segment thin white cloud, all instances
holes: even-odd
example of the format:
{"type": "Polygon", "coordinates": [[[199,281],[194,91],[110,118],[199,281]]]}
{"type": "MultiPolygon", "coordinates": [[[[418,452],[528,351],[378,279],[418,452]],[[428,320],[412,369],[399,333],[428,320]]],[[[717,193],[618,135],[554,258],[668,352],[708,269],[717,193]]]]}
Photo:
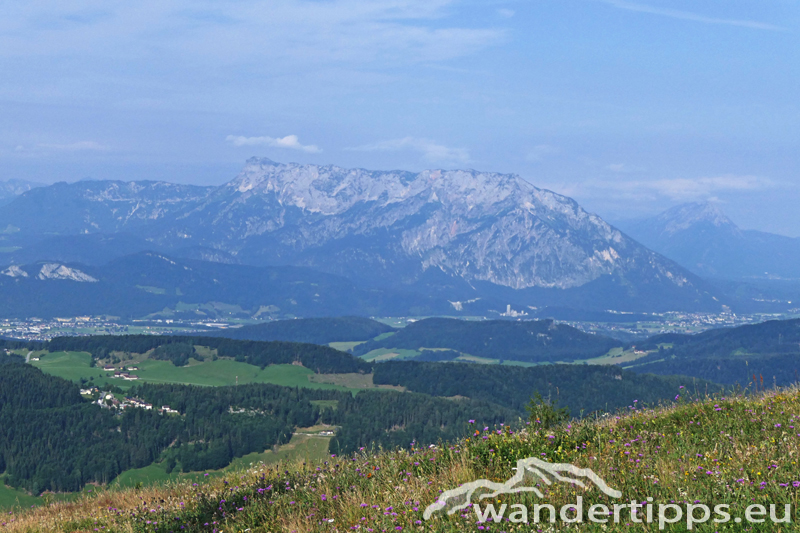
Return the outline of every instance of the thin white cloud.
{"type": "Polygon", "coordinates": [[[272,69],[322,66],[409,63],[441,61],[464,56],[505,41],[507,33],[504,28],[466,26],[449,20],[456,0],[333,0],[322,2],[295,0],[274,0],[266,4],[258,0],[219,3],[211,0],[179,0],[167,3],[151,0],[134,3],[110,3],[99,0],[84,0],[84,10],[102,12],[102,16],[82,17],[71,4],[19,3],[11,6],[0,20],[0,57],[36,57],[48,55],[103,58],[111,51],[139,64],[150,66],[152,61],[165,58],[188,61],[195,67],[268,63],[272,69]],[[51,37],[56,30],[59,39],[51,37]]]}
{"type": "Polygon", "coordinates": [[[591,180],[578,184],[555,186],[554,190],[567,195],[582,198],[607,199],[617,201],[629,201],[642,202],[662,200],[666,198],[675,201],[684,201],[707,200],[719,194],[749,192],[774,188],[779,185],[767,177],[748,175],[722,175],[709,177],[644,180],[591,180]]]}
{"type": "Polygon", "coordinates": [[[41,143],[37,145],[38,148],[48,150],[69,152],[88,151],[106,151],[110,149],[103,144],[93,141],[81,141],[73,143],[59,144],[41,143]]]}
{"type": "Polygon", "coordinates": [[[710,24],[736,26],[741,27],[760,30],[777,31],[787,31],[782,27],[757,21],[720,18],[706,16],[696,13],[687,11],[661,8],[622,0],[599,0],[604,3],[620,9],[691,21],[710,24]]]}
{"type": "Polygon", "coordinates": [[[461,164],[468,163],[470,159],[468,150],[463,148],[451,148],[429,139],[410,137],[383,141],[347,149],[354,151],[382,151],[386,152],[390,151],[413,150],[422,154],[423,158],[430,162],[439,163],[457,163],[461,164]]]}
{"type": "Polygon", "coordinates": [[[238,147],[247,146],[264,146],[276,148],[284,148],[298,150],[308,153],[319,153],[322,151],[317,145],[304,145],[300,143],[297,135],[290,135],[280,138],[275,138],[266,136],[250,137],[228,135],[226,138],[227,141],[238,147]]]}
{"type": "Polygon", "coordinates": [[[497,10],[497,13],[501,16],[505,18],[510,18],[514,17],[516,13],[514,10],[506,8],[502,8],[497,10]]]}
{"type": "Polygon", "coordinates": [[[613,163],[606,166],[605,169],[617,173],[637,173],[645,171],[647,169],[644,167],[638,166],[625,163],[613,163]]]}
{"type": "Polygon", "coordinates": [[[677,200],[704,198],[720,192],[737,192],[761,190],[771,188],[775,185],[773,181],[765,177],[745,175],[725,175],[713,177],[703,177],[695,179],[681,178],[656,180],[652,182],[633,182],[638,189],[649,188],[659,194],[677,200]]]}
{"type": "Polygon", "coordinates": [[[528,161],[538,162],[541,161],[547,157],[560,153],[561,149],[555,146],[550,145],[546,144],[540,144],[535,146],[527,152],[526,157],[528,161]]]}

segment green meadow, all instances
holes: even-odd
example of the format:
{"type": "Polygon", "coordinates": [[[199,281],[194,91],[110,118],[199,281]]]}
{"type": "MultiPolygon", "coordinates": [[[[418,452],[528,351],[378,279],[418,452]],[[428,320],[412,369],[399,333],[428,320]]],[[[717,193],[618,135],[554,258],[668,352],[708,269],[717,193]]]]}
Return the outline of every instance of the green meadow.
{"type": "Polygon", "coordinates": [[[40,496],[33,496],[22,490],[11,487],[5,484],[5,476],[0,474],[0,511],[12,509],[26,509],[59,501],[69,501],[77,499],[81,496],[90,494],[98,489],[93,485],[87,485],[81,492],[52,494],[45,493],[40,496]]]}
{"type": "Polygon", "coordinates": [[[46,373],[77,382],[83,379],[92,379],[96,385],[112,384],[123,389],[129,389],[139,382],[160,383],[172,383],[207,386],[222,386],[253,383],[263,383],[283,386],[322,389],[353,390],[350,388],[328,383],[310,381],[308,377],[314,374],[312,370],[296,365],[271,365],[262,369],[256,366],[227,359],[197,361],[193,359],[187,366],[175,367],[171,362],[147,359],[135,363],[137,370],[130,372],[140,377],[139,381],[127,381],[120,378],[113,378],[113,373],[104,371],[101,367],[90,367],[91,355],[85,352],[55,352],[40,356],[39,360],[31,363],[46,373]]]}
{"type": "Polygon", "coordinates": [[[5,482],[4,476],[0,476],[0,509],[6,509],[14,507],[28,508],[41,502],[41,498],[32,496],[25,492],[24,491],[15,489],[6,485],[5,482]]]}

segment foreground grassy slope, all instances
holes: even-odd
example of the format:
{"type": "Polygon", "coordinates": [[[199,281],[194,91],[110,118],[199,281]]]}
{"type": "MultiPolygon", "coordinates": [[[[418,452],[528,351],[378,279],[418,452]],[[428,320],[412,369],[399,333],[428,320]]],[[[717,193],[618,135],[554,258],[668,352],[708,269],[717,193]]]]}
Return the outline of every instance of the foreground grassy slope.
{"type": "MultiPolygon", "coordinates": [[[[159,531],[416,531],[458,532],[467,531],[536,531],[535,525],[477,523],[476,514],[469,510],[449,516],[439,513],[425,523],[422,511],[444,491],[480,478],[502,482],[512,477],[517,459],[533,457],[590,468],[622,494],[621,500],[612,500],[591,484],[586,488],[561,482],[542,488],[546,502],[558,507],[582,496],[586,505],[653,498],[654,503],[702,502],[711,506],[727,502],[732,516],[742,516],[744,507],[754,503],[781,504],[778,516],[782,516],[782,504],[797,504],[800,487],[800,394],[797,389],[771,392],[757,397],[708,398],[690,402],[681,388],[674,404],[653,409],[629,408],[626,413],[594,421],[572,422],[550,429],[537,429],[536,423],[515,429],[475,427],[471,438],[439,447],[374,453],[365,450],[351,457],[329,457],[324,463],[284,463],[274,467],[262,464],[197,485],[187,482],[137,490],[109,491],[71,503],[57,503],[45,508],[4,516],[5,532],[68,531],[154,532],[159,531]]],[[[795,531],[794,524],[695,524],[696,531],[795,531]]],[[[619,524],[615,524],[613,511],[608,525],[582,524],[581,531],[658,530],[657,525],[631,525],[630,515],[621,510],[619,524]]],[[[537,503],[525,495],[501,496],[502,503],[537,503]]],[[[665,527],[667,531],[686,531],[684,522],[665,527]]],[[[551,530],[548,523],[539,530],[551,530]]]]}

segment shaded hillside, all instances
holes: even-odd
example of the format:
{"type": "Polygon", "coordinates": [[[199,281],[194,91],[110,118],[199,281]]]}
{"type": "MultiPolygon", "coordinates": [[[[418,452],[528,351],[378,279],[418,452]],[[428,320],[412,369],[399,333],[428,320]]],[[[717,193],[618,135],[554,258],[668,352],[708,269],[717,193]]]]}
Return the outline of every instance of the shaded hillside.
{"type": "Polygon", "coordinates": [[[790,320],[774,320],[731,328],[718,328],[691,335],[679,334],[666,334],[653,336],[638,346],[644,349],[657,349],[660,344],[672,344],[671,354],[682,358],[693,357],[729,357],[743,355],[753,355],[762,356],[778,354],[800,353],[800,318],[790,320]]]}
{"type": "Polygon", "coordinates": [[[375,365],[374,383],[403,386],[412,391],[445,397],[462,396],[495,402],[523,412],[531,396],[536,392],[560,405],[569,407],[573,416],[580,416],[593,411],[609,412],[636,402],[653,403],[671,398],[680,386],[698,387],[703,393],[713,393],[722,390],[719,385],[682,376],[666,376],[644,375],[622,370],[616,366],[580,365],[543,365],[530,368],[452,363],[427,363],[411,361],[389,362],[375,365]]]}
{"type": "Polygon", "coordinates": [[[208,336],[216,336],[234,339],[260,341],[283,341],[322,344],[327,344],[332,342],[363,341],[369,340],[384,333],[396,331],[392,327],[377,321],[360,317],[326,317],[291,320],[283,320],[231,329],[209,332],[208,336]]]}
{"type": "Polygon", "coordinates": [[[355,312],[371,315],[437,314],[453,309],[447,300],[405,292],[360,289],[349,279],[300,267],[256,267],[174,258],[152,252],[143,252],[116,259],[100,267],[52,261],[0,268],[0,317],[46,317],[108,314],[136,318],[155,313],[163,317],[252,318],[347,315],[355,312]]]}
{"type": "Polygon", "coordinates": [[[780,321],[776,320],[733,328],[712,329],[695,335],[668,334],[651,337],[647,342],[638,344],[638,348],[659,351],[636,361],[631,369],[637,372],[649,372],[661,374],[680,373],[727,384],[737,383],[744,386],[755,379],[760,388],[763,380],[768,385],[787,385],[798,381],[800,369],[800,319],[780,321]]]}
{"type": "Polygon", "coordinates": [[[528,362],[548,362],[581,360],[600,356],[619,345],[619,341],[604,336],[584,333],[570,326],[555,323],[551,320],[527,321],[465,321],[453,319],[431,318],[412,323],[384,339],[370,341],[356,346],[353,351],[358,356],[379,348],[406,349],[417,350],[421,348],[445,348],[480,357],[528,362]]]}

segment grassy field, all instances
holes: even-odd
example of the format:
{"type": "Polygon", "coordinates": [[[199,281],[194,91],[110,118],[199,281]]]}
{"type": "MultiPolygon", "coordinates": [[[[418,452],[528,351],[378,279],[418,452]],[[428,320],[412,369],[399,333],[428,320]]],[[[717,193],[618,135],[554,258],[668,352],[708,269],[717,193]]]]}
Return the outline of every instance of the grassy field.
{"type": "MultiPolygon", "coordinates": [[[[136,485],[148,486],[156,484],[162,484],[169,481],[176,481],[180,480],[192,482],[198,482],[204,480],[207,476],[203,473],[180,473],[177,469],[167,475],[164,464],[156,463],[143,468],[129,470],[122,473],[110,484],[110,488],[128,488],[138,486],[136,485]]],[[[213,472],[208,475],[219,475],[221,472],[213,472]]]]}
{"type": "Polygon", "coordinates": [[[599,357],[583,360],[574,361],[574,364],[581,364],[585,363],[595,365],[609,365],[630,363],[647,355],[653,352],[641,352],[637,353],[635,349],[628,349],[626,350],[621,347],[617,347],[612,349],[606,354],[599,357]]]}
{"type": "Polygon", "coordinates": [[[323,461],[327,458],[331,437],[314,434],[295,434],[289,443],[280,447],[276,451],[270,450],[260,453],[253,453],[234,460],[224,471],[233,472],[249,468],[259,463],[270,465],[281,463],[289,464],[304,463],[315,463],[323,461]]]}
{"type": "Polygon", "coordinates": [[[408,359],[419,355],[419,352],[415,350],[401,349],[380,348],[371,351],[360,357],[366,361],[376,361],[376,362],[394,359],[408,359]]]}
{"type": "Polygon", "coordinates": [[[13,509],[30,509],[30,508],[48,504],[52,502],[60,502],[76,500],[82,496],[92,494],[98,490],[94,485],[87,485],[81,492],[73,493],[45,494],[41,496],[32,496],[24,491],[12,488],[5,484],[5,476],[0,475],[0,511],[8,512],[13,509]]]}
{"type": "Polygon", "coordinates": [[[342,351],[346,352],[361,344],[367,341],[349,341],[347,342],[332,342],[328,344],[331,348],[342,351]]]}
{"type": "Polygon", "coordinates": [[[21,490],[17,490],[4,484],[5,482],[4,476],[0,476],[0,510],[15,507],[26,508],[30,508],[31,506],[38,505],[42,502],[41,498],[34,497],[21,490]]]}
{"type": "MultiPolygon", "coordinates": [[[[645,356],[651,352],[638,353],[633,349],[626,350],[621,347],[612,348],[608,353],[601,356],[589,359],[570,361],[557,361],[558,364],[579,364],[606,365],[625,364],[633,362],[645,356]]],[[[448,350],[448,348],[430,348],[422,347],[418,350],[391,348],[381,348],[373,350],[361,356],[364,360],[372,362],[411,359],[419,355],[421,350],[440,351],[448,350]]],[[[463,352],[455,361],[483,364],[501,364],[501,359],[474,356],[463,352]]],[[[549,362],[538,363],[503,359],[502,364],[508,366],[521,366],[525,367],[536,366],[540,364],[549,364],[549,362]]],[[[389,336],[394,333],[383,334],[389,336]]]]}
{"type": "MultiPolygon", "coordinates": [[[[379,362],[393,360],[401,360],[412,359],[421,354],[421,352],[417,350],[392,348],[381,348],[370,351],[360,357],[366,361],[373,362],[379,362]]],[[[458,362],[484,364],[501,364],[501,360],[470,355],[470,354],[463,353],[454,360],[458,362]]],[[[502,364],[506,366],[520,366],[525,367],[536,366],[540,364],[550,364],[548,363],[534,363],[522,361],[508,360],[502,360],[502,364]]],[[[623,362],[622,358],[618,360],[604,357],[586,361],[590,364],[614,364],[618,362],[623,362]]],[[[445,348],[421,348],[421,350],[440,351],[450,350],[445,348]]],[[[562,364],[582,364],[584,361],[575,361],[573,362],[566,362],[562,364]]]]}
{"type": "Polygon", "coordinates": [[[353,390],[353,388],[327,383],[310,381],[309,376],[315,375],[312,370],[296,365],[271,365],[262,369],[256,366],[225,359],[197,361],[193,360],[185,367],[175,367],[171,362],[146,359],[135,363],[138,370],[131,372],[139,376],[140,381],[128,381],[112,377],[113,373],[104,371],[100,368],[90,366],[91,356],[84,352],[53,352],[31,363],[47,373],[73,381],[83,379],[92,379],[96,385],[112,384],[124,389],[129,389],[138,382],[187,384],[209,386],[220,386],[253,383],[265,383],[286,386],[324,389],[353,390]]]}

